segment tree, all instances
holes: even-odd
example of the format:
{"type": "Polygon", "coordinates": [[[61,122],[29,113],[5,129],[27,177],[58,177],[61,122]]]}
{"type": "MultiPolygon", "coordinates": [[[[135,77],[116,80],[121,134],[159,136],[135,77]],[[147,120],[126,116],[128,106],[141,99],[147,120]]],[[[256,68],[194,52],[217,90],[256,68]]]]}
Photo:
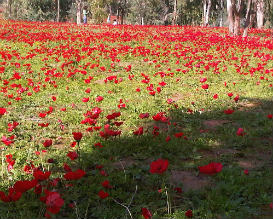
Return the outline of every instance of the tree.
{"type": "Polygon", "coordinates": [[[143,25],[162,25],[163,23],[162,19],[163,9],[163,5],[162,0],[129,0],[127,6],[127,11],[126,16],[127,22],[134,24],[143,25]]]}
{"type": "Polygon", "coordinates": [[[8,12],[6,14],[8,18],[16,19],[20,19],[36,21],[37,20],[41,21],[48,20],[55,20],[56,13],[55,12],[55,6],[54,1],[50,0],[37,1],[31,0],[9,0],[8,12]]]}
{"type": "Polygon", "coordinates": [[[264,9],[265,3],[264,5],[264,0],[256,0],[257,10],[257,28],[259,28],[259,29],[263,27],[264,21],[264,9]]]}
{"type": "Polygon", "coordinates": [[[253,16],[253,0],[248,0],[247,5],[247,10],[245,19],[244,30],[243,37],[246,37],[248,33],[248,29],[250,26],[252,22],[253,16]]]}
{"type": "Polygon", "coordinates": [[[7,0],[6,5],[6,13],[9,19],[11,16],[11,0],[7,0]]]}
{"type": "Polygon", "coordinates": [[[209,18],[211,5],[211,0],[203,0],[203,26],[207,26],[209,22],[209,18]]]}
{"type": "Polygon", "coordinates": [[[172,25],[175,25],[177,22],[177,0],[174,0],[174,5],[173,14],[172,25]]]}
{"type": "Polygon", "coordinates": [[[264,0],[265,6],[264,15],[266,23],[265,23],[267,26],[267,28],[270,22],[271,26],[272,28],[273,26],[273,0],[264,0]]]}
{"type": "Polygon", "coordinates": [[[128,16],[128,17],[132,22],[132,23],[144,25],[146,22],[146,24],[149,23],[149,16],[150,10],[149,12],[150,6],[150,1],[142,0],[132,0],[130,6],[128,16]]]}
{"type": "Polygon", "coordinates": [[[242,0],[227,0],[227,9],[228,17],[229,27],[229,31],[231,35],[235,36],[239,35],[240,31],[240,16],[242,12],[243,7],[242,6],[242,0]]]}
{"type": "Polygon", "coordinates": [[[59,22],[60,22],[60,0],[56,0],[57,5],[56,9],[57,7],[57,14],[56,21],[59,22]]]}
{"type": "Polygon", "coordinates": [[[184,0],[182,1],[181,1],[178,18],[178,23],[181,25],[202,25],[203,23],[203,15],[202,11],[203,9],[202,4],[203,0],[193,0],[195,1],[189,0],[184,0]]]}
{"type": "Polygon", "coordinates": [[[81,12],[82,0],[76,0],[76,19],[77,25],[80,25],[81,23],[81,12]]]}
{"type": "Polygon", "coordinates": [[[72,12],[73,4],[75,0],[58,0],[60,3],[60,9],[59,7],[60,13],[60,21],[67,21],[69,18],[69,16],[75,18],[75,14],[76,10],[73,11],[73,14],[72,12]]]}
{"type": "Polygon", "coordinates": [[[107,14],[112,15],[112,10],[113,4],[115,4],[114,0],[88,0],[90,7],[93,21],[98,24],[100,24],[107,18],[107,14]]]}
{"type": "Polygon", "coordinates": [[[217,5],[220,10],[220,15],[219,26],[222,27],[223,25],[224,10],[224,0],[221,0],[217,2],[218,4],[217,5]]]}
{"type": "Polygon", "coordinates": [[[120,24],[123,24],[124,22],[124,18],[128,9],[128,0],[118,0],[118,4],[117,15],[118,22],[120,19],[120,24]]]}

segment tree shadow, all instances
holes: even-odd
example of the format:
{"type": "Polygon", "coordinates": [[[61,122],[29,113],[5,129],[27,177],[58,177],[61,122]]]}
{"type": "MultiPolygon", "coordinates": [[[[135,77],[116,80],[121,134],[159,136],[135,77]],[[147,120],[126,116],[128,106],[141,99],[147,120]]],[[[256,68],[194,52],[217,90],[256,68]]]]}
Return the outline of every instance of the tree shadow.
{"type": "MultiPolygon", "coordinates": [[[[81,142],[78,151],[82,161],[80,165],[78,161],[69,161],[65,153],[59,152],[54,159],[57,163],[49,164],[48,168],[52,171],[52,176],[57,176],[61,178],[64,173],[63,166],[64,161],[74,170],[81,168],[87,173],[84,177],[76,181],[59,180],[55,187],[52,182],[42,183],[45,188],[60,191],[66,203],[60,213],[63,218],[69,218],[77,212],[77,218],[130,218],[128,208],[131,214],[139,218],[141,208],[146,207],[153,211],[155,218],[167,214],[165,187],[167,188],[171,198],[173,218],[182,218],[187,209],[193,209],[196,218],[265,218],[273,215],[268,206],[272,199],[272,170],[273,120],[267,117],[273,110],[273,100],[257,99],[242,97],[233,114],[224,114],[225,107],[211,110],[203,111],[196,109],[194,105],[190,110],[186,108],[176,108],[174,104],[170,105],[170,110],[164,115],[168,121],[155,121],[152,116],[139,122],[144,129],[144,134],[139,136],[132,134],[137,128],[125,131],[120,136],[103,139],[98,135],[95,140],[85,136],[81,142]],[[212,162],[222,162],[223,171],[214,176],[207,176],[199,174],[198,167],[212,162]],[[157,175],[149,173],[150,163],[159,158],[167,159],[169,163],[168,171],[161,175],[157,175]],[[109,197],[102,199],[97,195],[101,189],[109,193],[109,197]],[[238,128],[243,128],[246,134],[241,136],[236,135],[238,128]],[[101,184],[109,179],[110,185],[105,187],[101,184]],[[95,147],[94,144],[100,142],[102,146],[95,147]],[[177,188],[182,188],[183,193],[178,192],[177,188]],[[249,173],[243,173],[247,169],[249,173]],[[170,139],[166,140],[169,135],[170,139]]],[[[33,213],[40,209],[40,214],[46,211],[42,204],[32,204],[33,200],[37,199],[37,195],[27,193],[18,202],[14,203],[14,211],[17,215],[29,202],[33,213]]],[[[2,215],[7,215],[5,207],[1,207],[2,215]]],[[[34,215],[28,214],[30,218],[34,215]]]]}
{"type": "MultiPolygon", "coordinates": [[[[152,194],[149,198],[143,199],[142,191],[138,195],[142,198],[135,198],[136,204],[146,201],[150,207],[153,200],[159,199],[164,202],[162,196],[155,193],[162,185],[162,181],[149,173],[149,166],[151,162],[159,158],[169,159],[170,164],[168,173],[165,177],[167,185],[171,188],[181,187],[185,194],[181,195],[173,193],[173,201],[178,208],[185,207],[196,209],[196,218],[204,217],[205,208],[214,218],[217,214],[220,218],[265,217],[273,215],[268,206],[273,191],[272,184],[272,162],[273,128],[272,119],[267,117],[273,110],[273,100],[258,99],[242,97],[233,114],[224,114],[225,108],[203,112],[194,109],[178,108],[172,107],[165,116],[169,118],[170,125],[165,122],[155,121],[151,118],[143,120],[144,134],[140,136],[134,136],[132,130],[117,137],[101,141],[103,148],[97,148],[90,153],[85,151],[86,166],[95,171],[94,167],[102,162],[111,179],[116,182],[115,190],[134,194],[134,185],[138,184],[141,188],[152,194]],[[198,166],[206,165],[210,162],[221,162],[224,167],[222,172],[216,176],[205,176],[198,173],[198,166]],[[130,183],[126,185],[113,175],[131,178],[130,183]],[[238,128],[243,128],[245,135],[237,135],[238,128]],[[165,140],[169,135],[170,141],[165,140]],[[178,132],[182,134],[175,137],[178,132]],[[244,173],[246,169],[250,174],[244,173]],[[158,130],[159,134],[155,134],[158,130]]],[[[162,211],[157,211],[158,215],[166,213],[165,203],[162,211]]],[[[137,215],[137,209],[132,211],[137,215]]],[[[118,198],[121,194],[115,193],[118,198]]],[[[130,195],[126,199],[130,199],[130,195]]]]}

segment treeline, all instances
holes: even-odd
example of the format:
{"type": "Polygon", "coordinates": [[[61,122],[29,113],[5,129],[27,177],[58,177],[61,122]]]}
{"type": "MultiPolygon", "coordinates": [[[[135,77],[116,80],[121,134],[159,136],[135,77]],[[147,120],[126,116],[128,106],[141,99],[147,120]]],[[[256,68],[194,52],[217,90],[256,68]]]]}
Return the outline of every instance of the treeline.
{"type": "Polygon", "coordinates": [[[19,20],[38,21],[67,21],[74,16],[76,12],[75,7],[74,0],[2,0],[2,8],[5,8],[4,17],[7,19],[19,20]]]}
{"type": "Polygon", "coordinates": [[[237,35],[240,27],[246,30],[250,27],[267,28],[273,27],[273,0],[2,0],[2,6],[5,10],[5,17],[9,19],[39,21],[43,21],[47,20],[51,21],[64,22],[68,21],[82,23],[82,14],[83,8],[87,8],[89,23],[100,23],[105,22],[110,15],[116,16],[120,24],[158,25],[192,25],[215,26],[229,26],[231,34],[237,35]]]}

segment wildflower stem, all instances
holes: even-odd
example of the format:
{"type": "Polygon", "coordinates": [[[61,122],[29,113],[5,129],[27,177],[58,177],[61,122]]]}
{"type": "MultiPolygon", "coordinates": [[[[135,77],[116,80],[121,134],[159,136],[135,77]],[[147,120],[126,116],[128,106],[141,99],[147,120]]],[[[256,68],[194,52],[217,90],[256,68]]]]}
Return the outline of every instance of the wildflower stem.
{"type": "Polygon", "coordinates": [[[125,183],[127,179],[127,177],[126,172],[123,164],[121,160],[119,161],[123,170],[125,177],[125,183]]]}
{"type": "Polygon", "coordinates": [[[78,145],[77,150],[78,158],[79,168],[82,168],[81,160],[80,147],[80,143],[81,142],[77,141],[77,147],[78,145]]]}
{"type": "Polygon", "coordinates": [[[129,207],[119,202],[113,198],[112,198],[114,202],[115,202],[119,205],[123,207],[127,210],[129,214],[131,219],[133,219],[132,215],[130,211],[129,207]]]}
{"type": "Polygon", "coordinates": [[[80,218],[78,211],[77,203],[74,201],[75,207],[75,212],[77,219],[81,219],[80,218]]]}
{"type": "Polygon", "coordinates": [[[128,206],[129,207],[130,207],[137,192],[138,188],[138,186],[136,184],[136,188],[134,193],[132,197],[128,206]]]}
{"type": "Polygon", "coordinates": [[[167,199],[167,208],[168,214],[171,214],[171,210],[169,198],[168,191],[166,187],[165,188],[166,191],[165,191],[167,199]]]}
{"type": "Polygon", "coordinates": [[[1,154],[1,156],[2,160],[1,158],[2,162],[1,169],[1,175],[3,180],[4,174],[4,153],[2,149],[1,154]]]}

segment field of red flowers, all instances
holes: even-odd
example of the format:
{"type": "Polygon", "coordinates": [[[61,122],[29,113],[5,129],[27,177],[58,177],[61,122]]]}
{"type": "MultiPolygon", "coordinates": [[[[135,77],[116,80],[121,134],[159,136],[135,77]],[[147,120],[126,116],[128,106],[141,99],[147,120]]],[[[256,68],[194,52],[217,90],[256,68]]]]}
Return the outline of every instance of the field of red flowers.
{"type": "Polygon", "coordinates": [[[229,37],[227,28],[206,28],[187,26],[129,26],[83,25],[10,21],[0,21],[0,147],[1,151],[0,184],[0,218],[96,218],[100,219],[125,218],[272,218],[272,202],[273,86],[273,41],[269,30],[250,30],[250,37],[229,37]]]}

